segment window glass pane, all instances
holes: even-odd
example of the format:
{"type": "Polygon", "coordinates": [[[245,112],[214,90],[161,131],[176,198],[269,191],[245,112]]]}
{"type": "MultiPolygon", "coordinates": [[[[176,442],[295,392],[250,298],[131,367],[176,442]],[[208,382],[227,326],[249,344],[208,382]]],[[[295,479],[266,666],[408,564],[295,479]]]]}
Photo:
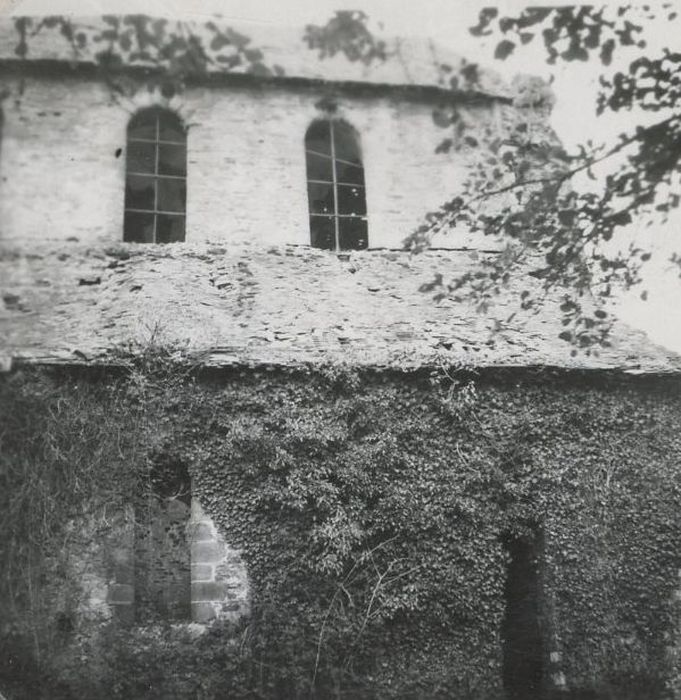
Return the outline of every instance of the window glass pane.
{"type": "Polygon", "coordinates": [[[185,176],[186,172],[186,151],[184,146],[180,146],[165,144],[159,144],[158,173],[163,174],[181,176],[185,176]]]}
{"type": "Polygon", "coordinates": [[[323,120],[315,122],[310,126],[307,132],[305,141],[306,149],[329,155],[331,154],[330,131],[330,121],[323,120]]]}
{"type": "Polygon", "coordinates": [[[306,155],[307,161],[307,176],[308,180],[317,180],[332,181],[332,159],[322,156],[317,156],[308,152],[306,155]]]}
{"type": "Polygon", "coordinates": [[[311,238],[311,244],[316,247],[336,250],[336,226],[338,226],[339,247],[346,250],[368,248],[368,240],[366,216],[366,198],[364,186],[364,173],[357,134],[351,126],[341,121],[319,120],[310,126],[305,139],[311,238]],[[333,152],[333,158],[326,157],[333,152]]]}
{"type": "Polygon", "coordinates": [[[339,218],[339,231],[340,247],[342,250],[355,249],[366,249],[368,244],[367,220],[359,218],[339,218]]]}
{"type": "Polygon", "coordinates": [[[344,160],[354,163],[361,164],[361,160],[357,138],[353,128],[342,122],[333,122],[334,136],[335,157],[344,160]]]}
{"type": "Polygon", "coordinates": [[[340,161],[336,161],[336,165],[337,181],[351,184],[364,185],[364,172],[362,167],[350,165],[340,161]]]}
{"type": "Polygon", "coordinates": [[[363,187],[348,185],[337,185],[338,199],[338,214],[345,214],[362,215],[366,214],[365,192],[363,187]]]}
{"type": "Polygon", "coordinates": [[[169,179],[159,178],[157,182],[158,194],[157,207],[158,211],[185,212],[186,188],[186,181],[183,179],[169,179]]]}
{"type": "Polygon", "coordinates": [[[185,235],[185,217],[181,215],[177,216],[171,215],[158,214],[157,219],[156,242],[161,243],[179,242],[184,241],[185,235]]]}
{"type": "Polygon", "coordinates": [[[334,217],[318,216],[310,216],[311,246],[329,250],[335,250],[335,228],[334,217]]]}
{"type": "Polygon", "coordinates": [[[184,144],[186,140],[186,133],[179,119],[173,114],[166,112],[159,112],[160,130],[160,140],[165,141],[174,141],[184,144]]]}
{"type": "Polygon", "coordinates": [[[147,111],[136,114],[128,125],[128,139],[139,139],[156,140],[156,113],[147,111]]]}
{"type": "Polygon", "coordinates": [[[127,169],[129,172],[144,173],[154,173],[155,169],[156,149],[155,144],[143,142],[129,142],[127,152],[127,169]]]}
{"type": "Polygon", "coordinates": [[[308,187],[309,203],[310,213],[315,213],[334,214],[334,190],[332,184],[318,183],[309,182],[308,187]]]}
{"type": "Polygon", "coordinates": [[[125,209],[138,209],[153,210],[155,202],[155,193],[154,188],[155,178],[152,176],[144,176],[128,175],[126,182],[125,205],[125,209]]]}
{"type": "Polygon", "coordinates": [[[180,119],[172,113],[153,107],[134,115],[128,126],[128,140],[126,152],[126,168],[127,172],[125,194],[124,240],[140,242],[167,242],[184,240],[185,231],[186,185],[186,131],[180,119]],[[159,215],[156,211],[177,212],[179,215],[159,215]],[[159,143],[164,140],[180,143],[159,143]]]}
{"type": "Polygon", "coordinates": [[[128,242],[153,243],[154,214],[150,214],[126,211],[124,217],[124,241],[128,242]]]}

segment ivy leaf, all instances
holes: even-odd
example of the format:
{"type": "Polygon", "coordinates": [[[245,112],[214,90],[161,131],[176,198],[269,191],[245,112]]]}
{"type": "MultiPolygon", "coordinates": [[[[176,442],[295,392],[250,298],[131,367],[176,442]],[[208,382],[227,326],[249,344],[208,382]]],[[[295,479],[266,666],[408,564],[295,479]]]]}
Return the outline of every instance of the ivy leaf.
{"type": "Polygon", "coordinates": [[[433,122],[438,126],[442,128],[446,128],[450,126],[452,122],[452,118],[450,113],[441,108],[433,109],[432,116],[433,122]]]}
{"type": "Polygon", "coordinates": [[[257,49],[244,49],[244,55],[249,62],[256,63],[261,62],[264,56],[261,50],[257,49]]]}
{"type": "Polygon", "coordinates": [[[557,216],[560,222],[563,226],[571,226],[574,224],[576,217],[576,212],[572,210],[568,210],[564,209],[559,211],[557,216]]]}
{"type": "Polygon", "coordinates": [[[127,52],[131,49],[132,45],[132,40],[128,31],[120,36],[119,40],[119,44],[122,50],[127,52]]]}
{"type": "Polygon", "coordinates": [[[506,39],[499,42],[495,50],[494,57],[500,60],[505,60],[515,49],[515,43],[506,39]]]}
{"type": "Polygon", "coordinates": [[[438,144],[435,150],[436,153],[448,153],[451,149],[453,145],[453,139],[450,138],[446,138],[438,144]]]}
{"type": "Polygon", "coordinates": [[[61,34],[69,41],[71,41],[73,37],[73,29],[70,23],[65,21],[61,23],[60,30],[61,34]]]}
{"type": "Polygon", "coordinates": [[[615,46],[615,42],[613,38],[608,39],[602,44],[600,54],[600,59],[604,66],[610,65],[612,61],[612,57],[615,46]]]}

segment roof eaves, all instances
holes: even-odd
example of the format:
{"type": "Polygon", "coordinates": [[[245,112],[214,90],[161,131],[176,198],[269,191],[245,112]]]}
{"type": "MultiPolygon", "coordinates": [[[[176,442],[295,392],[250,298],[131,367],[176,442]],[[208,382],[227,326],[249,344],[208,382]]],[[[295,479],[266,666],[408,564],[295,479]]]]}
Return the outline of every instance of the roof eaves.
{"type": "MultiPolygon", "coordinates": [[[[681,379],[681,367],[670,369],[650,370],[632,367],[596,367],[592,368],[537,364],[533,365],[497,364],[467,365],[454,364],[450,367],[432,362],[409,366],[404,366],[387,363],[349,365],[350,369],[376,373],[394,373],[405,375],[428,373],[438,370],[446,370],[448,374],[494,375],[509,374],[515,375],[581,379],[612,378],[648,379],[652,381],[670,379],[681,379]]],[[[138,358],[133,354],[125,357],[113,355],[88,358],[79,352],[60,356],[52,354],[48,357],[34,356],[22,356],[18,357],[0,356],[0,374],[11,372],[22,368],[83,369],[118,371],[128,369],[138,358]]],[[[293,362],[241,360],[234,356],[222,362],[202,362],[199,358],[188,356],[172,361],[170,365],[203,371],[258,370],[300,372],[310,372],[339,364],[333,361],[313,361],[293,362]]]]}
{"type": "MultiPolygon", "coordinates": [[[[399,94],[406,97],[444,100],[459,103],[484,103],[497,102],[510,105],[513,101],[511,97],[478,90],[454,90],[434,85],[329,79],[294,76],[259,75],[251,73],[210,71],[210,72],[188,76],[186,84],[194,86],[207,86],[262,85],[307,88],[323,86],[337,88],[351,93],[376,96],[392,94],[399,94]]],[[[25,59],[0,57],[0,72],[5,71],[15,74],[27,74],[33,76],[50,77],[78,76],[93,79],[101,77],[101,69],[94,61],[72,61],[54,58],[25,59]]],[[[141,63],[128,65],[116,71],[112,71],[112,75],[118,74],[127,75],[140,80],[162,74],[162,69],[141,63]]]]}

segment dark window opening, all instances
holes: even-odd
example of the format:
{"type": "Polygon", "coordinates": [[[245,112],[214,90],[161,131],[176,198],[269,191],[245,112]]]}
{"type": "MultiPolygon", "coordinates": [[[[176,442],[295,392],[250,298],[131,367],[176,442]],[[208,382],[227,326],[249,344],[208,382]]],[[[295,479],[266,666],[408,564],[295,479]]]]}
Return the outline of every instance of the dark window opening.
{"type": "Polygon", "coordinates": [[[368,236],[366,198],[364,175],[357,135],[353,128],[344,122],[328,120],[321,120],[313,123],[308,130],[305,140],[311,241],[311,246],[335,251],[355,249],[364,249],[368,247],[368,236]]]}
{"type": "Polygon", "coordinates": [[[186,185],[186,130],[178,118],[170,112],[155,108],[139,112],[128,124],[126,163],[126,178],[124,228],[124,240],[129,242],[152,243],[167,243],[185,240],[186,185]]]}
{"type": "Polygon", "coordinates": [[[540,610],[540,586],[539,561],[541,554],[541,535],[537,531],[531,536],[506,535],[501,540],[508,557],[508,564],[505,591],[505,613],[502,625],[503,653],[503,681],[508,700],[540,700],[543,696],[544,664],[544,646],[540,610]]]}
{"type": "Polygon", "coordinates": [[[191,566],[188,528],[191,511],[191,482],[186,469],[179,463],[165,462],[154,466],[137,505],[135,548],[135,589],[136,617],[139,622],[151,622],[159,620],[186,621],[191,618],[191,566]]]}

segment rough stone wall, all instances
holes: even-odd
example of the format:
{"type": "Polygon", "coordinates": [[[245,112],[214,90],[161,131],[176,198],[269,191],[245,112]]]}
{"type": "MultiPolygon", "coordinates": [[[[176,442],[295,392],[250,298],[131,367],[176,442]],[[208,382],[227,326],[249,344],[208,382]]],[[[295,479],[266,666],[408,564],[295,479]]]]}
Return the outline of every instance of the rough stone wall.
{"type": "Polygon", "coordinates": [[[131,624],[135,618],[135,602],[134,521],[134,509],[130,505],[123,513],[118,513],[104,546],[108,561],[107,603],[114,618],[126,624],[131,624]]]}
{"type": "Polygon", "coordinates": [[[396,251],[356,251],[344,256],[302,246],[235,245],[202,243],[95,246],[70,241],[17,250],[0,245],[0,360],[37,363],[119,363],[123,353],[157,346],[188,353],[205,366],[224,366],[270,364],[293,366],[339,362],[356,366],[401,368],[445,365],[492,366],[551,366],[643,372],[679,372],[681,357],[652,344],[643,333],[616,323],[611,332],[611,347],[601,349],[598,356],[580,353],[572,357],[570,345],[558,337],[562,328],[556,299],[546,303],[538,313],[517,314],[513,321],[504,321],[504,332],[490,334],[494,318],[505,319],[518,308],[519,294],[533,279],[517,277],[497,300],[489,316],[482,315],[467,301],[446,300],[436,305],[431,294],[418,291],[439,272],[447,279],[458,277],[477,265],[471,251],[428,251],[416,256],[396,251]]]}
{"type": "Polygon", "coordinates": [[[239,553],[225,542],[212,521],[205,513],[197,498],[192,501],[192,512],[190,524],[191,550],[191,595],[192,621],[199,623],[205,623],[217,619],[235,619],[249,610],[249,589],[246,569],[239,553]]]}
{"type": "MultiPolygon", "coordinates": [[[[134,99],[115,102],[105,84],[73,76],[60,78],[26,78],[24,94],[16,101],[5,100],[0,171],[0,239],[5,241],[79,238],[82,242],[114,244],[122,239],[125,169],[126,127],[132,113],[155,103],[176,111],[188,126],[187,241],[214,240],[309,244],[309,234],[304,135],[312,120],[324,115],[316,105],[330,94],[331,87],[244,86],[191,88],[169,101],[148,92],[143,84],[134,99]]],[[[435,209],[459,189],[468,170],[480,156],[473,148],[439,155],[434,150],[447,133],[432,122],[433,103],[400,96],[354,96],[335,89],[336,114],[352,123],[360,135],[366,178],[370,247],[399,247],[403,238],[421,223],[426,213],[435,209]]],[[[492,101],[475,106],[460,107],[474,130],[502,128],[498,105],[492,101]]],[[[458,235],[447,242],[459,248],[464,239],[458,235]]]]}
{"type": "MultiPolygon", "coordinates": [[[[79,581],[80,591],[76,613],[79,622],[88,621],[103,622],[112,618],[125,625],[154,623],[149,616],[141,618],[136,607],[149,602],[140,600],[142,593],[138,588],[140,584],[138,567],[149,563],[139,561],[141,550],[135,543],[135,524],[133,508],[129,508],[113,517],[108,530],[102,536],[90,529],[88,536],[78,539],[78,546],[65,553],[71,563],[74,579],[79,581]]],[[[184,620],[173,617],[170,622],[206,623],[220,619],[236,619],[248,612],[250,604],[250,591],[247,570],[239,552],[227,544],[211,519],[207,516],[198,500],[194,496],[191,507],[191,517],[186,527],[186,544],[191,565],[191,594],[185,604],[188,610],[191,605],[191,616],[184,620]]],[[[66,604],[56,603],[66,608],[66,604]]]]}

